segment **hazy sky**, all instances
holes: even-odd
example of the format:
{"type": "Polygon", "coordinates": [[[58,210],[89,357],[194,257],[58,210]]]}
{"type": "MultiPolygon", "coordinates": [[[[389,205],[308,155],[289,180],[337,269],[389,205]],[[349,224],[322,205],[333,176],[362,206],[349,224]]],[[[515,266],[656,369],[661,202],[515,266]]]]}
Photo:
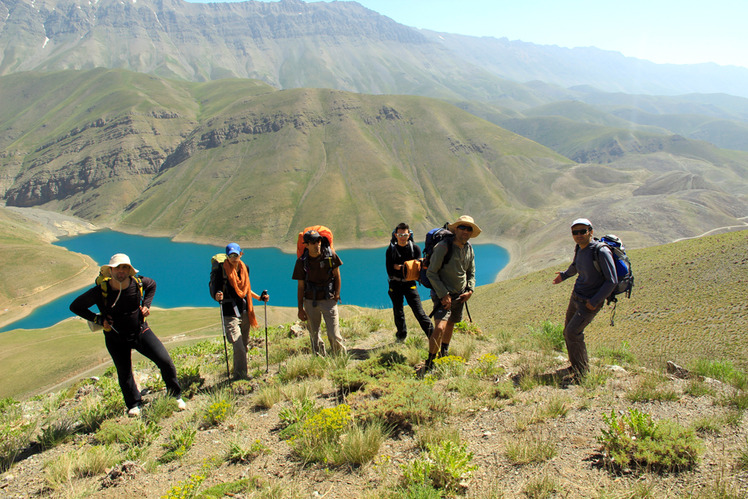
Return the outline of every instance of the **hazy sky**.
{"type": "Polygon", "coordinates": [[[592,46],[659,63],[685,64],[707,62],[748,67],[748,0],[630,0],[624,1],[594,0],[357,0],[360,4],[405,25],[438,31],[468,35],[502,37],[545,45],[558,45],[564,47],[579,47],[592,46]]]}

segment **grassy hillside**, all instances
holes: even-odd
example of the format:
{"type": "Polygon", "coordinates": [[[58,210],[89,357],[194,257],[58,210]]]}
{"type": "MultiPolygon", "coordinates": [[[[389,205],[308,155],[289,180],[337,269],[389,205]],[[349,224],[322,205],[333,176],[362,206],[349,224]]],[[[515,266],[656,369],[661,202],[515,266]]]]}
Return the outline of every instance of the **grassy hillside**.
{"type": "MultiPolygon", "coordinates": [[[[214,310],[154,311],[153,324],[172,351],[187,402],[186,412],[174,412],[176,403],[164,395],[159,376],[149,361],[134,366],[146,402],[141,419],[126,419],[115,377],[101,365],[78,373],[79,383],[53,385],[53,392],[19,402],[6,398],[2,400],[0,429],[6,437],[0,450],[3,491],[9,495],[42,495],[178,497],[308,497],[310,489],[333,498],[456,497],[745,497],[748,448],[746,428],[746,299],[748,230],[630,252],[638,280],[633,299],[621,302],[615,328],[607,327],[604,311],[588,329],[592,373],[578,384],[568,382],[559,324],[571,284],[550,285],[554,268],[479,289],[470,303],[474,324],[458,328],[449,353],[428,376],[417,375],[425,355],[425,339],[414,323],[406,343],[395,343],[391,312],[345,309],[341,325],[350,356],[313,358],[305,331],[298,335],[287,325],[294,312],[271,317],[268,369],[266,373],[263,330],[255,331],[251,337],[250,380],[227,383],[223,349],[214,310]],[[665,374],[663,361],[674,360],[691,371],[687,379],[665,374]],[[723,282],[738,284],[725,291],[723,282]]],[[[88,333],[82,322],[73,319],[40,334],[33,347],[43,353],[44,336],[58,343],[72,342],[55,354],[88,367],[102,359],[91,348],[102,343],[99,334],[88,333]]],[[[23,346],[0,334],[0,351],[14,353],[0,362],[0,370],[23,355],[23,346]]],[[[56,362],[49,362],[58,383],[68,379],[56,362]]]]}
{"type": "MultiPolygon", "coordinates": [[[[587,341],[593,353],[602,349],[620,349],[625,342],[630,352],[644,365],[661,369],[667,360],[688,366],[700,359],[727,361],[744,370],[748,370],[748,316],[746,309],[748,294],[748,230],[734,232],[630,251],[636,282],[631,299],[622,298],[618,304],[614,328],[609,325],[610,310],[606,307],[587,330],[587,341]]],[[[0,351],[5,352],[0,363],[0,379],[13,379],[19,368],[33,359],[41,359],[52,368],[25,375],[22,383],[4,384],[0,396],[30,393],[66,379],[106,358],[106,353],[98,334],[90,333],[84,322],[73,319],[44,330],[31,332],[21,331],[0,334],[0,351]]],[[[556,272],[566,268],[567,264],[481,287],[469,304],[473,319],[484,330],[517,338],[546,321],[562,322],[572,285],[570,280],[555,286],[550,283],[556,272]]],[[[151,321],[158,335],[183,342],[201,338],[219,337],[220,324],[214,309],[187,309],[170,311],[156,311],[151,321]]],[[[294,311],[270,307],[269,324],[275,325],[295,319],[294,311]]],[[[573,245],[570,238],[554,242],[571,257],[573,245]]],[[[361,313],[354,307],[345,307],[345,317],[361,313]]],[[[390,313],[383,311],[378,314],[391,323],[390,313]]]]}
{"type": "Polygon", "coordinates": [[[0,208],[0,287],[0,325],[5,325],[25,316],[29,309],[52,300],[70,291],[91,282],[98,273],[98,268],[90,257],[70,252],[63,248],[51,245],[49,241],[54,236],[42,225],[4,208],[0,208]]]}
{"type": "MultiPolygon", "coordinates": [[[[610,312],[606,306],[586,330],[586,337],[593,350],[603,348],[616,349],[627,343],[631,352],[641,361],[650,366],[660,368],[669,360],[688,365],[701,358],[730,361],[744,369],[748,369],[748,230],[740,231],[629,251],[635,275],[635,286],[631,299],[619,299],[614,326],[609,326],[610,312]]],[[[556,285],[550,284],[557,271],[565,270],[565,264],[483,287],[470,303],[474,318],[513,335],[529,325],[538,325],[546,320],[562,322],[573,280],[556,285]]],[[[567,247],[570,262],[574,246],[570,239],[556,243],[567,247]]]]}
{"type": "Polygon", "coordinates": [[[228,233],[257,244],[272,244],[279,239],[292,240],[299,228],[322,220],[336,232],[336,240],[349,244],[357,240],[372,241],[386,236],[397,221],[406,218],[419,232],[465,212],[481,218],[489,229],[522,217],[521,210],[540,207],[550,200],[545,192],[558,171],[570,163],[546,149],[441,102],[410,97],[364,96],[324,90],[292,90],[263,95],[240,104],[196,129],[175,154],[180,159],[168,163],[153,184],[130,206],[121,223],[122,227],[168,233],[184,238],[191,234],[214,238],[228,233]],[[241,220],[252,220],[246,224],[236,223],[241,220]]]}

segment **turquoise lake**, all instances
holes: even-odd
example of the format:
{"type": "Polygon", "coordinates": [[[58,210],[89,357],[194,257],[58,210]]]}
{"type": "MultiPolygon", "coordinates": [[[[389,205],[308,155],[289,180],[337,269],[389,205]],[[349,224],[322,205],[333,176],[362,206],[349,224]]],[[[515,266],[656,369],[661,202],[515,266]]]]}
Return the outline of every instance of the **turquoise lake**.
{"type": "MultiPolygon", "coordinates": [[[[54,244],[73,251],[89,255],[99,264],[107,263],[114,253],[126,253],[141,275],[153,278],[158,284],[153,306],[164,308],[185,307],[217,307],[217,303],[210,298],[208,288],[211,256],[224,251],[224,246],[174,242],[167,238],[137,236],[111,231],[101,231],[60,240],[54,244]]],[[[387,293],[387,277],[385,269],[385,253],[387,245],[380,248],[339,250],[338,254],[343,262],[341,269],[342,282],[341,303],[374,308],[388,308],[392,306],[387,293]]],[[[275,248],[244,249],[243,261],[249,266],[252,289],[259,294],[263,289],[267,289],[270,296],[270,305],[296,307],[296,282],[290,278],[297,255],[285,253],[275,248]]],[[[48,327],[73,315],[67,307],[86,288],[82,288],[36,309],[32,314],[1,329],[0,332],[16,329],[34,329],[48,327]]],[[[489,244],[475,244],[477,285],[492,283],[501,269],[509,262],[508,252],[500,246],[489,244]]],[[[428,298],[428,289],[418,286],[423,300],[428,298]]]]}

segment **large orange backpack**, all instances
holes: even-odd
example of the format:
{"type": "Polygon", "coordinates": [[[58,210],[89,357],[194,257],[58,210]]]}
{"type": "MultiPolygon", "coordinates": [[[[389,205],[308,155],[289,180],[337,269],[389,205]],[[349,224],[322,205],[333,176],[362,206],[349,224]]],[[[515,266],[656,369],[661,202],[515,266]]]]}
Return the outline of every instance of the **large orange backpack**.
{"type": "Polygon", "coordinates": [[[305,228],[303,231],[299,233],[297,241],[297,258],[301,258],[306,248],[304,247],[303,235],[308,231],[313,230],[319,233],[322,237],[322,253],[326,255],[334,251],[333,242],[333,235],[331,230],[325,226],[319,225],[315,225],[305,228]],[[329,248],[329,250],[325,249],[329,248]]]}

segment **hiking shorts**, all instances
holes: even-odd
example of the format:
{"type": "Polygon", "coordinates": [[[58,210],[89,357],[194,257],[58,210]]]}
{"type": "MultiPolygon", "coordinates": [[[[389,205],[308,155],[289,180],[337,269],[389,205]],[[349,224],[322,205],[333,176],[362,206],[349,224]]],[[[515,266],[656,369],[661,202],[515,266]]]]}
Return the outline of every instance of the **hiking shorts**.
{"type": "Polygon", "coordinates": [[[443,308],[441,304],[441,299],[432,297],[432,301],[434,305],[434,310],[433,317],[435,322],[442,321],[448,321],[452,323],[462,322],[462,315],[465,303],[463,302],[455,302],[455,296],[452,297],[451,307],[448,309],[443,308]]]}

